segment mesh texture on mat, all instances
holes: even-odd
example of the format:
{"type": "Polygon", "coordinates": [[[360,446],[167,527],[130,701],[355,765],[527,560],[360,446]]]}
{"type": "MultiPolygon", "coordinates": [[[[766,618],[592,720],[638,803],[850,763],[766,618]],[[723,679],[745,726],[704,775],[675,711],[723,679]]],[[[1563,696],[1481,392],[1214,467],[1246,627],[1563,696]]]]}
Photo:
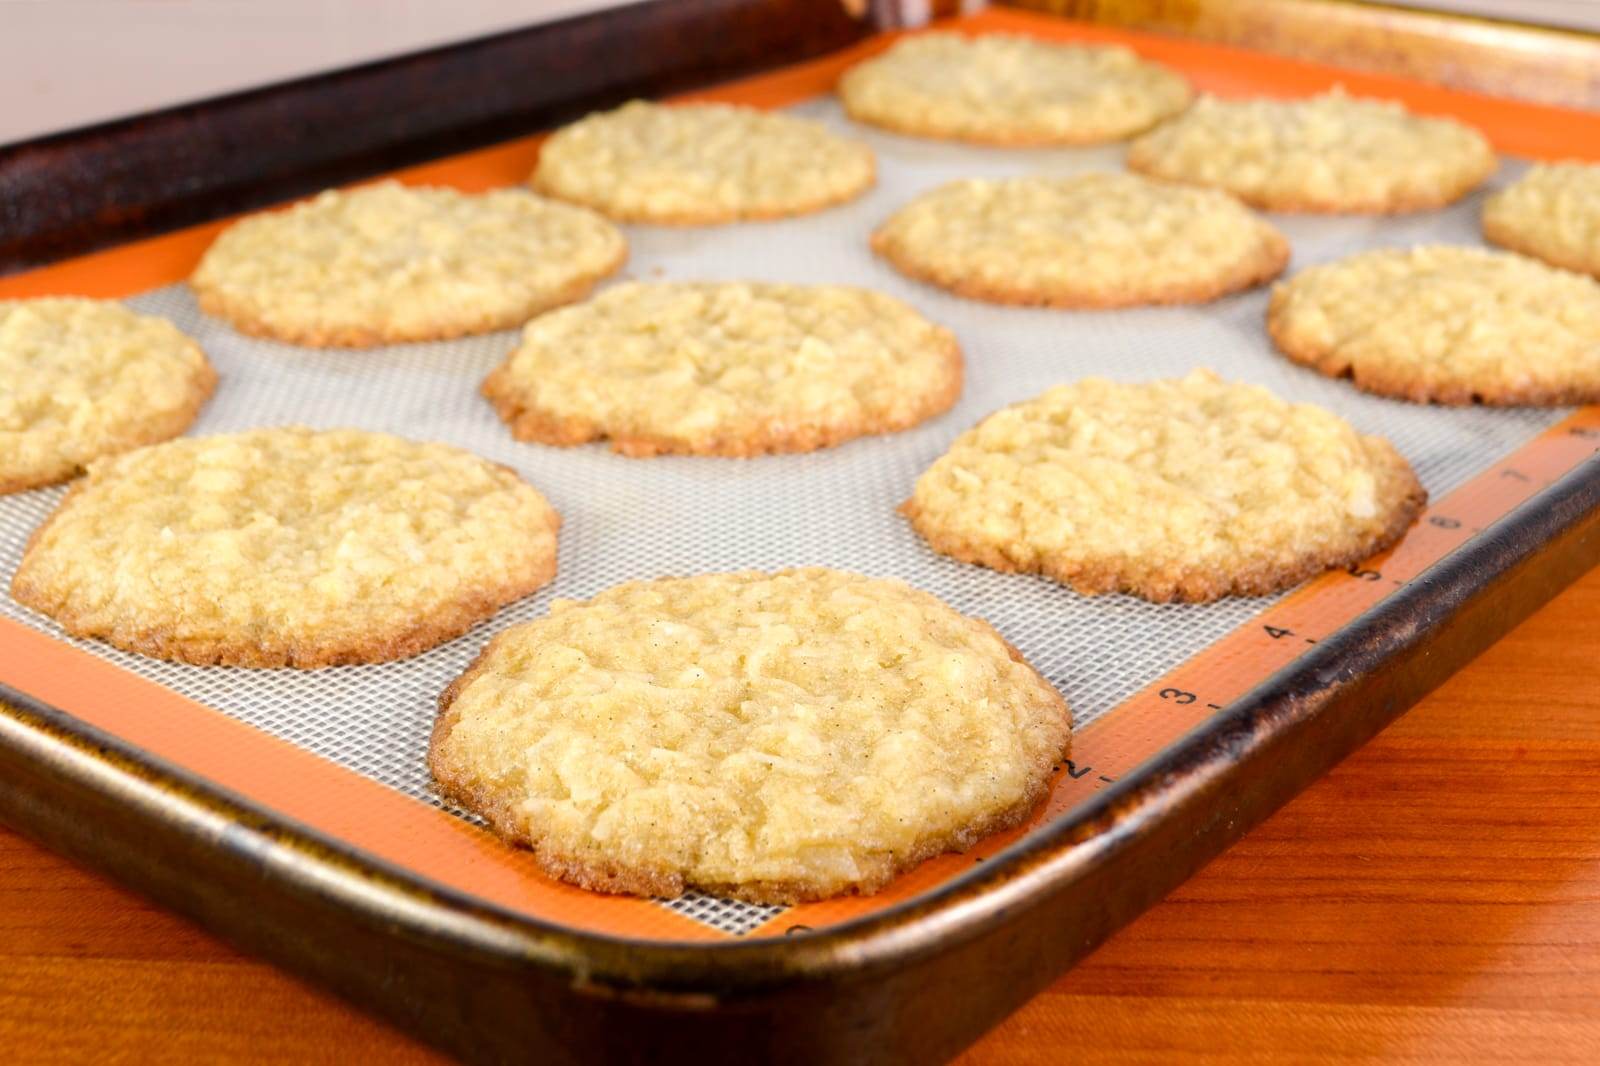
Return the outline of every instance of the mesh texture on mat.
{"type": "MultiPolygon", "coordinates": [[[[862,440],[817,453],[746,460],[682,457],[636,460],[612,455],[604,445],[560,449],[515,442],[476,389],[515,343],[515,333],[363,351],[305,349],[247,338],[199,313],[185,285],[172,285],[128,300],[139,311],[166,316],[201,343],[220,372],[219,389],[192,432],[206,434],[270,425],[353,426],[451,442],[521,471],[564,515],[555,583],[453,642],[405,662],[304,672],[192,667],[148,660],[85,641],[82,648],[415,798],[435,804],[424,759],[437,697],[497,629],[541,615],[552,596],[584,598],[625,580],[736,569],[823,565],[903,579],[993,623],[1064,694],[1082,726],[1268,605],[1269,599],[1234,599],[1207,606],[1155,605],[1119,595],[1086,599],[1042,578],[995,573],[933,555],[895,511],[917,476],[963,430],[994,409],[1090,373],[1127,381],[1180,375],[1200,365],[1336,411],[1364,432],[1386,435],[1406,455],[1435,499],[1557,421],[1565,411],[1431,408],[1374,398],[1276,356],[1264,331],[1265,289],[1196,307],[1084,312],[1020,309],[965,301],[903,278],[871,254],[865,241],[872,228],[915,193],[961,177],[1120,169],[1122,148],[1000,151],[905,138],[852,125],[829,98],[794,108],[871,143],[879,155],[880,184],[860,201],[813,216],[770,223],[691,229],[629,227],[629,278],[857,284],[892,293],[956,332],[968,361],[965,392],[953,411],[908,433],[862,440]]],[[[1477,244],[1481,193],[1443,212],[1379,219],[1275,216],[1294,246],[1293,270],[1366,248],[1438,241],[1477,244]]],[[[27,538],[64,492],[55,488],[0,497],[0,577],[9,582],[27,538]]],[[[778,910],[692,894],[663,905],[728,933],[742,936],[778,910]]],[[[61,637],[58,627],[2,596],[0,614],[61,637]]],[[[1505,185],[1524,169],[1509,163],[1493,184],[1505,185]]]]}

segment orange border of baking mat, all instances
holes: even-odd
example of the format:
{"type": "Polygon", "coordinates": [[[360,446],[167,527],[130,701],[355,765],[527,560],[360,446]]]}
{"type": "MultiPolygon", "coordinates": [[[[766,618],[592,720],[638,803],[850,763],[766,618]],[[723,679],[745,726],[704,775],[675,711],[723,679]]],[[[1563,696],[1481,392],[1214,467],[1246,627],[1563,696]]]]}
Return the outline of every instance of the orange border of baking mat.
{"type": "MultiPolygon", "coordinates": [[[[649,901],[596,895],[539,874],[527,853],[503,847],[489,833],[54,638],[0,620],[3,681],[117,737],[275,811],[422,877],[516,912],[571,928],[644,940],[727,941],[731,936],[649,901]]],[[[966,854],[938,857],[903,875],[879,894],[791,907],[749,935],[775,935],[796,924],[816,928],[870,915],[943,883],[1137,766],[1272,673],[1591,455],[1600,437],[1599,407],[1580,411],[1436,504],[1390,554],[1314,580],[1078,732],[1048,800],[1026,826],[987,838],[966,854]]],[[[1481,127],[1500,151],[1536,158],[1579,157],[1600,160],[1600,115],[1511,101],[1190,41],[1137,34],[1021,12],[992,10],[940,25],[970,31],[1012,30],[1060,40],[1120,43],[1185,72],[1200,88],[1223,95],[1306,95],[1342,82],[1351,92],[1396,97],[1417,111],[1456,116],[1481,127]]],[[[116,298],[185,278],[223,222],[216,222],[0,279],[0,298],[70,293],[116,298]]],[[[842,69],[890,43],[881,35],[832,56],[687,96],[778,107],[827,92],[842,69]]],[[[540,138],[535,136],[400,171],[401,179],[479,189],[519,182],[532,170],[540,138]]]]}

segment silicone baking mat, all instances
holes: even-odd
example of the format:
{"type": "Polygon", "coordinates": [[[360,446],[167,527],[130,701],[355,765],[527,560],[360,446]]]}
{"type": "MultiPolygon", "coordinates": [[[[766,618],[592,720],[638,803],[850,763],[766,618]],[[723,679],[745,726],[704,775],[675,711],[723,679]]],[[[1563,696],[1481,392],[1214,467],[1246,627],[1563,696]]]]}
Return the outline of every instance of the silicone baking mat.
{"type": "MultiPolygon", "coordinates": [[[[878,895],[788,908],[757,907],[693,894],[672,902],[600,896],[554,882],[431,794],[424,758],[437,695],[499,628],[543,614],[552,596],[584,598],[623,580],[734,569],[824,565],[901,578],[993,623],[1065,694],[1077,719],[1073,758],[1059,769],[1051,798],[1029,825],[1055,816],[1141,762],[1594,451],[1595,411],[1422,407],[1368,396],[1276,357],[1264,332],[1265,289],[1196,307],[1077,312],[1009,308],[964,301],[901,277],[867,251],[871,228],[918,192],[955,178],[1120,169],[1122,148],[999,150],[909,139],[852,125],[826,91],[841,68],[882,41],[850,53],[699,95],[789,108],[870,143],[879,157],[879,185],[856,203],[800,219],[717,228],[629,228],[628,278],[852,283],[893,293],[957,333],[967,358],[967,387],[953,411],[912,431],[806,455],[743,460],[618,457],[601,445],[560,450],[515,442],[476,391],[481,378],[514,346],[515,333],[362,351],[304,349],[245,337],[199,313],[182,279],[216,227],[207,227],[0,282],[0,295],[79,291],[126,297],[133,308],[167,317],[203,344],[222,381],[193,431],[200,435],[266,425],[354,426],[449,441],[516,468],[564,514],[556,582],[461,638],[407,662],[309,672],[245,670],[160,663],[67,637],[52,623],[0,596],[0,679],[401,867],[524,913],[591,930],[649,939],[719,939],[815,928],[871,913],[957,875],[1016,840],[1028,827],[992,837],[967,854],[931,860],[878,895]],[[1199,365],[1338,412],[1365,432],[1387,435],[1412,462],[1436,502],[1391,556],[1322,578],[1285,597],[1160,606],[1121,596],[1086,598],[1040,578],[995,573],[933,555],[895,512],[918,474],[963,430],[994,409],[1087,374],[1132,381],[1181,374],[1199,365]]],[[[965,20],[965,27],[1125,41],[1189,73],[1202,87],[1225,93],[1308,93],[1342,79],[1353,92],[1401,96],[1420,110],[1457,114],[1486,128],[1501,150],[1544,156],[1566,143],[1600,146],[1600,120],[1194,45],[1099,31],[1045,18],[993,12],[965,20]],[[1567,140],[1539,141],[1561,119],[1567,140]]],[[[1433,242],[1477,244],[1481,193],[1443,212],[1380,219],[1277,216],[1294,247],[1292,271],[1366,248],[1433,242]]],[[[533,139],[411,170],[405,177],[479,188],[521,180],[533,164],[533,139]]],[[[0,575],[13,572],[28,536],[61,498],[59,487],[0,498],[0,575]]],[[[1508,159],[1491,188],[1513,181],[1526,164],[1508,159]]]]}

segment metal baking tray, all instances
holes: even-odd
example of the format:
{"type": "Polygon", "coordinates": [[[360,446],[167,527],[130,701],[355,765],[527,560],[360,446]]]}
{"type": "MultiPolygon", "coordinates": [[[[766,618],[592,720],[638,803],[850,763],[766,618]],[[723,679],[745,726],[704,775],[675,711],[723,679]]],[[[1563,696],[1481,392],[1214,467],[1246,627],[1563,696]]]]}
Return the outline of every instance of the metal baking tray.
{"type": "MultiPolygon", "coordinates": [[[[358,426],[449,440],[519,469],[566,515],[557,582],[458,640],[404,663],[303,672],[201,668],[148,661],[64,636],[50,621],[0,601],[0,812],[9,822],[467,1058],[920,1061],[951,1055],[1369,736],[1600,557],[1600,410],[1442,409],[1372,398],[1274,356],[1263,331],[1264,290],[1197,307],[1084,313],[1006,308],[963,301],[900,278],[865,249],[871,227],[918,190],[958,176],[1118,168],[1121,148],[997,150],[915,140],[850,126],[827,93],[840,70],[886,42],[874,35],[812,59],[698,95],[795,109],[871,141],[880,158],[880,186],[858,202],[807,218],[711,229],[630,228],[629,276],[847,282],[891,291],[956,332],[968,357],[967,389],[954,411],[915,430],[798,457],[630,460],[596,447],[557,449],[515,443],[474,390],[514,341],[511,334],[365,351],[312,351],[244,337],[199,314],[181,280],[216,229],[212,224],[0,279],[0,296],[77,291],[120,296],[196,335],[223,378],[194,433],[290,422],[358,426]],[[1046,804],[1026,825],[921,865],[878,894],[778,909],[691,894],[673,902],[601,896],[555,882],[430,793],[422,756],[437,694],[498,628],[542,613],[551,596],[582,597],[629,578],[805,563],[901,577],[993,622],[1069,699],[1078,729],[1046,804]],[[993,409],[1088,373],[1133,380],[1181,373],[1198,364],[1326,406],[1397,443],[1434,495],[1420,522],[1391,552],[1278,597],[1162,607],[1123,597],[1084,598],[1045,580],[968,567],[929,553],[893,511],[919,472],[962,430],[993,409]]],[[[1509,157],[1600,155],[1600,117],[996,10],[957,23],[1065,39],[1124,41],[1217,92],[1297,94],[1334,84],[1478,123],[1509,157]]],[[[1477,196],[1444,212],[1394,219],[1280,217],[1300,267],[1361,248],[1433,240],[1476,243],[1477,196]]],[[[403,178],[481,188],[524,179],[538,150],[527,137],[400,172],[403,178]]],[[[62,494],[52,488],[0,498],[0,573],[10,575],[28,534],[62,494]]],[[[1524,164],[1512,158],[1495,183],[1511,180],[1524,164]]]]}

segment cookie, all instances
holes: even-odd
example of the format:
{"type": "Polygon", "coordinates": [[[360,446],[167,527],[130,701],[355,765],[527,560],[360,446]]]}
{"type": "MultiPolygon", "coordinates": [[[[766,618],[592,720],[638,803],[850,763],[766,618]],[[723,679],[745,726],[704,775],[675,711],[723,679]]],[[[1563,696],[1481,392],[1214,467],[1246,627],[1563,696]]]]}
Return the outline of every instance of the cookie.
{"type": "Polygon", "coordinates": [[[613,450],[633,456],[679,453],[738,457],[824,448],[861,435],[903,430],[951,407],[961,390],[962,358],[953,335],[891,297],[857,288],[745,283],[636,283],[617,286],[586,303],[541,316],[525,327],[521,345],[484,383],[483,390],[518,439],[563,446],[609,437],[613,450]]]}
{"type": "Polygon", "coordinates": [[[1223,188],[1254,206],[1272,211],[1377,214],[1412,212],[1443,207],[1466,194],[1493,173],[1497,161],[1485,137],[1474,128],[1452,120],[1417,116],[1393,101],[1349,97],[1338,89],[1322,95],[1293,101],[1262,99],[1226,101],[1204,95],[1186,112],[1132,142],[1126,160],[1131,169],[1161,178],[1223,188]]]}
{"type": "Polygon", "coordinates": [[[1600,401],[1600,284],[1586,276],[1547,266],[1516,254],[1467,247],[1426,246],[1365,252],[1305,270],[1273,289],[1266,326],[1277,346],[1289,358],[1331,377],[1349,377],[1362,390],[1415,402],[1552,405],[1600,401]]]}
{"type": "Polygon", "coordinates": [[[215,387],[216,375],[200,347],[165,319],[137,314],[116,302],[75,298],[0,301],[0,494],[46,485],[75,477],[93,459],[174,437],[188,428],[215,387]]]}
{"type": "Polygon", "coordinates": [[[841,79],[837,90],[847,114],[858,120],[905,134],[994,145],[1077,145],[1119,140],[1140,132],[1189,105],[1192,92],[1185,78],[1160,65],[1142,60],[1127,48],[1056,44],[1007,33],[970,37],[949,33],[929,33],[903,39],[882,55],[853,66],[841,79]]]}
{"type": "Polygon", "coordinates": [[[866,145],[834,135],[820,123],[788,115],[723,104],[660,105],[637,100],[613,111],[593,114],[552,134],[543,145],[531,183],[539,192],[593,208],[619,221],[676,225],[706,225],[807,214],[856,198],[874,184],[876,161],[866,145]]]}
{"type": "Polygon", "coordinates": [[[970,298],[1001,303],[1077,308],[1204,302],[1267,281],[1281,272],[1289,257],[1289,244],[1278,231],[1225,193],[1155,181],[1128,174],[1090,173],[1067,177],[1022,177],[997,180],[973,179],[951,183],[919,196],[889,218],[872,236],[872,248],[903,273],[970,298]]]}
{"type": "Polygon", "coordinates": [[[1206,602],[1230,595],[1262,595],[1284,589],[1323,570],[1360,561],[1397,540],[1426,503],[1426,494],[1406,461],[1386,440],[1360,435],[1342,419],[1316,406],[1286,403],[1261,387],[1223,382],[1211,371],[1197,370],[1184,378],[1130,385],[1089,378],[999,411],[965,433],[917,480],[912,498],[902,508],[916,530],[939,553],[999,570],[1041,573],[1088,595],[1122,590],[1155,602],[1206,602]]]}
{"type": "Polygon", "coordinates": [[[1485,200],[1482,216],[1483,232],[1488,241],[1564,268],[1600,277],[1600,164],[1569,162],[1534,166],[1521,180],[1485,200]]]}
{"type": "Polygon", "coordinates": [[[428,761],[443,796],[482,816],[506,840],[530,847],[543,870],[597,891],[673,897],[690,888],[754,902],[788,903],[880,888],[898,872],[1021,821],[1043,798],[1053,768],[1067,752],[1071,716],[1062,698],[987,623],[962,616],[934,597],[900,583],[821,568],[776,573],[742,572],[627,583],[582,603],[556,599],[546,617],[500,633],[442,696],[428,761]]]}
{"type": "Polygon", "coordinates": [[[100,638],[127,652],[197,664],[305,668],[404,659],[458,635],[502,606],[543,586],[554,574],[558,517],[542,497],[510,470],[453,447],[354,430],[320,432],[294,426],[174,441],[96,461],[31,540],[11,585],[18,602],[54,618],[73,636],[100,638]]]}
{"type": "Polygon", "coordinates": [[[479,194],[388,181],[347,191],[330,191],[287,209],[251,216],[227,228],[206,252],[190,281],[202,310],[225,319],[242,332],[302,345],[355,347],[450,338],[517,327],[542,310],[583,298],[597,281],[619,270],[628,250],[622,234],[606,220],[582,208],[543,199],[521,189],[501,189],[479,194]]]}

